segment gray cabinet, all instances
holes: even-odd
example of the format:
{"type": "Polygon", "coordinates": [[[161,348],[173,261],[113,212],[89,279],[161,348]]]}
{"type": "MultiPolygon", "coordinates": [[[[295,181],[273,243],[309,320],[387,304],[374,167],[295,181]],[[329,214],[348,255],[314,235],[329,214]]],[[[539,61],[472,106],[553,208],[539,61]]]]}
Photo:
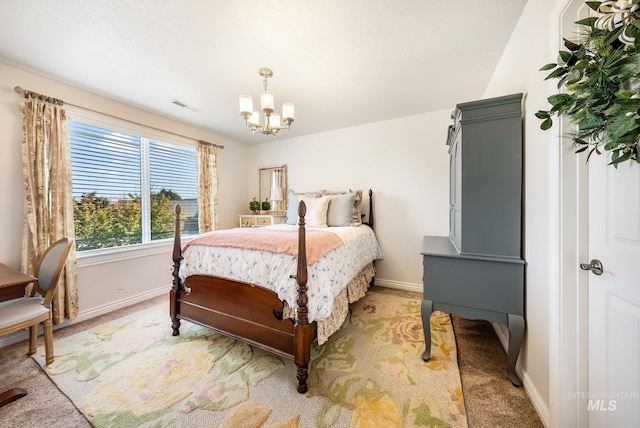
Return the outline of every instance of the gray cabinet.
{"type": "Polygon", "coordinates": [[[428,236],[423,237],[422,251],[424,271],[424,292],[422,311],[426,348],[423,358],[428,361],[430,354],[430,338],[429,321],[432,310],[440,310],[472,319],[482,319],[505,324],[509,327],[508,372],[511,380],[516,386],[521,384],[515,372],[515,366],[524,332],[524,294],[525,262],[522,257],[522,215],[523,163],[521,94],[507,96],[459,104],[452,115],[453,123],[449,128],[447,141],[450,157],[450,228],[448,237],[428,236]]]}
{"type": "Polygon", "coordinates": [[[459,104],[452,115],[454,123],[449,132],[447,141],[453,170],[451,177],[451,198],[450,205],[452,223],[450,229],[450,238],[461,254],[477,254],[519,258],[521,254],[522,135],[521,126],[521,95],[510,96],[459,104]]]}

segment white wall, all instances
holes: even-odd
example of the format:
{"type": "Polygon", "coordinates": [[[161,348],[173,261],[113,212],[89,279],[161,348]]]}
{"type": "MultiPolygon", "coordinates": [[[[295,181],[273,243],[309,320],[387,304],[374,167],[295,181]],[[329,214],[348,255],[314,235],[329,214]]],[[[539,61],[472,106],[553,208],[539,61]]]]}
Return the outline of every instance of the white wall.
{"type": "MultiPolygon", "coordinates": [[[[184,124],[68,85],[0,62],[0,163],[0,192],[2,196],[2,213],[0,219],[0,262],[20,269],[24,197],[21,152],[21,119],[19,104],[22,99],[12,88],[19,86],[78,105],[191,137],[224,145],[225,149],[219,151],[219,180],[220,226],[228,228],[237,225],[237,214],[244,207],[247,185],[246,146],[220,137],[208,131],[184,124]]],[[[79,318],[100,314],[116,307],[136,302],[156,294],[166,292],[171,283],[171,243],[140,252],[113,255],[97,263],[95,259],[88,260],[80,255],[78,263],[79,309],[79,318]]]]}
{"type": "Polygon", "coordinates": [[[374,193],[375,229],[383,250],[384,260],[377,263],[376,284],[400,288],[422,290],[422,271],[421,244],[423,235],[448,235],[448,153],[446,144],[446,134],[450,119],[451,109],[412,116],[290,139],[278,139],[249,147],[248,157],[249,191],[246,201],[258,194],[258,168],[286,164],[289,174],[288,187],[296,191],[362,189],[366,192],[371,188],[374,193]]]}

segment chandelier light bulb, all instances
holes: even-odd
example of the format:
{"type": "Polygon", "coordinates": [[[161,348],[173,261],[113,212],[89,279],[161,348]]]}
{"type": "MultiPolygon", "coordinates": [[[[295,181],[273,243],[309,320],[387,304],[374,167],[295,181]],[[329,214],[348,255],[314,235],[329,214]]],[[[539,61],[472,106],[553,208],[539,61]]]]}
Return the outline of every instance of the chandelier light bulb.
{"type": "Polygon", "coordinates": [[[253,110],[253,104],[252,97],[249,95],[240,95],[239,99],[240,109],[240,113],[244,115],[244,114],[251,113],[253,110]]]}
{"type": "Polygon", "coordinates": [[[279,113],[272,113],[270,116],[270,126],[273,128],[278,128],[281,126],[280,115],[279,113]]]}
{"type": "Polygon", "coordinates": [[[289,119],[293,120],[294,118],[294,104],[289,102],[285,102],[282,106],[282,116],[284,120],[289,119]]]}
{"type": "Polygon", "coordinates": [[[251,125],[255,126],[259,126],[260,124],[260,116],[258,111],[257,110],[253,110],[251,113],[250,117],[248,119],[248,123],[251,125]]]}
{"type": "Polygon", "coordinates": [[[266,112],[269,111],[273,111],[274,109],[274,96],[272,92],[265,91],[261,93],[261,109],[266,112]]]}

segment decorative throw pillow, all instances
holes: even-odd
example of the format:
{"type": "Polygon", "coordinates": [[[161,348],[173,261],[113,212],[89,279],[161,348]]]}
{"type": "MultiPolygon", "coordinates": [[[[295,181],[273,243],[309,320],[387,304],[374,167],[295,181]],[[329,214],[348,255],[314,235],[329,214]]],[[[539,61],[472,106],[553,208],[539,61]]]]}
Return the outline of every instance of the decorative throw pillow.
{"type": "Polygon", "coordinates": [[[361,223],[354,223],[354,218],[356,214],[355,203],[356,203],[357,193],[352,192],[342,194],[329,196],[329,202],[327,214],[327,225],[330,226],[346,227],[351,226],[358,225],[361,223]]]}
{"type": "Polygon", "coordinates": [[[305,220],[306,226],[310,227],[327,228],[327,211],[330,197],[328,196],[316,197],[300,196],[299,200],[304,202],[306,206],[306,211],[305,220]]]}
{"type": "Polygon", "coordinates": [[[353,226],[356,226],[362,224],[362,210],[361,206],[363,198],[362,199],[363,191],[361,190],[354,191],[350,189],[347,191],[340,191],[322,190],[323,194],[328,195],[335,195],[351,193],[356,193],[355,205],[355,209],[353,217],[353,226]]]}
{"type": "Polygon", "coordinates": [[[303,196],[311,198],[317,198],[323,196],[320,191],[315,192],[297,193],[292,189],[289,189],[288,194],[288,200],[287,204],[286,217],[283,223],[285,224],[294,225],[298,224],[298,213],[299,197],[303,196]]]}
{"type": "Polygon", "coordinates": [[[287,224],[293,225],[297,224],[298,214],[298,196],[293,189],[289,189],[288,194],[288,198],[286,216],[284,223],[287,224]]]}

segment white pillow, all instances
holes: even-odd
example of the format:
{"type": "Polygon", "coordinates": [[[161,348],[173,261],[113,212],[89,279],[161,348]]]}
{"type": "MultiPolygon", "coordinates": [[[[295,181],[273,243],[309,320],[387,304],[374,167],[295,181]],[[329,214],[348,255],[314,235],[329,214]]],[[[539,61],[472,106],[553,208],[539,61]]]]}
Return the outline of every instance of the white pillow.
{"type": "Polygon", "coordinates": [[[329,196],[315,197],[302,196],[298,197],[300,201],[304,201],[306,208],[305,222],[307,227],[312,227],[327,228],[327,211],[330,198],[329,196]]]}
{"type": "Polygon", "coordinates": [[[328,226],[337,226],[342,227],[353,226],[357,226],[361,225],[353,220],[357,216],[355,206],[357,195],[358,194],[354,192],[334,195],[329,195],[330,197],[327,214],[327,222],[328,226]]]}
{"type": "Polygon", "coordinates": [[[303,195],[312,198],[316,198],[322,196],[322,194],[320,191],[312,192],[300,193],[296,193],[293,189],[289,189],[288,194],[288,203],[286,213],[286,217],[283,223],[293,225],[298,225],[298,211],[299,197],[303,195]]]}
{"type": "Polygon", "coordinates": [[[288,224],[293,225],[297,224],[298,214],[297,216],[299,199],[297,194],[295,193],[293,189],[289,189],[288,194],[288,203],[287,207],[286,216],[284,223],[288,224]]]}

